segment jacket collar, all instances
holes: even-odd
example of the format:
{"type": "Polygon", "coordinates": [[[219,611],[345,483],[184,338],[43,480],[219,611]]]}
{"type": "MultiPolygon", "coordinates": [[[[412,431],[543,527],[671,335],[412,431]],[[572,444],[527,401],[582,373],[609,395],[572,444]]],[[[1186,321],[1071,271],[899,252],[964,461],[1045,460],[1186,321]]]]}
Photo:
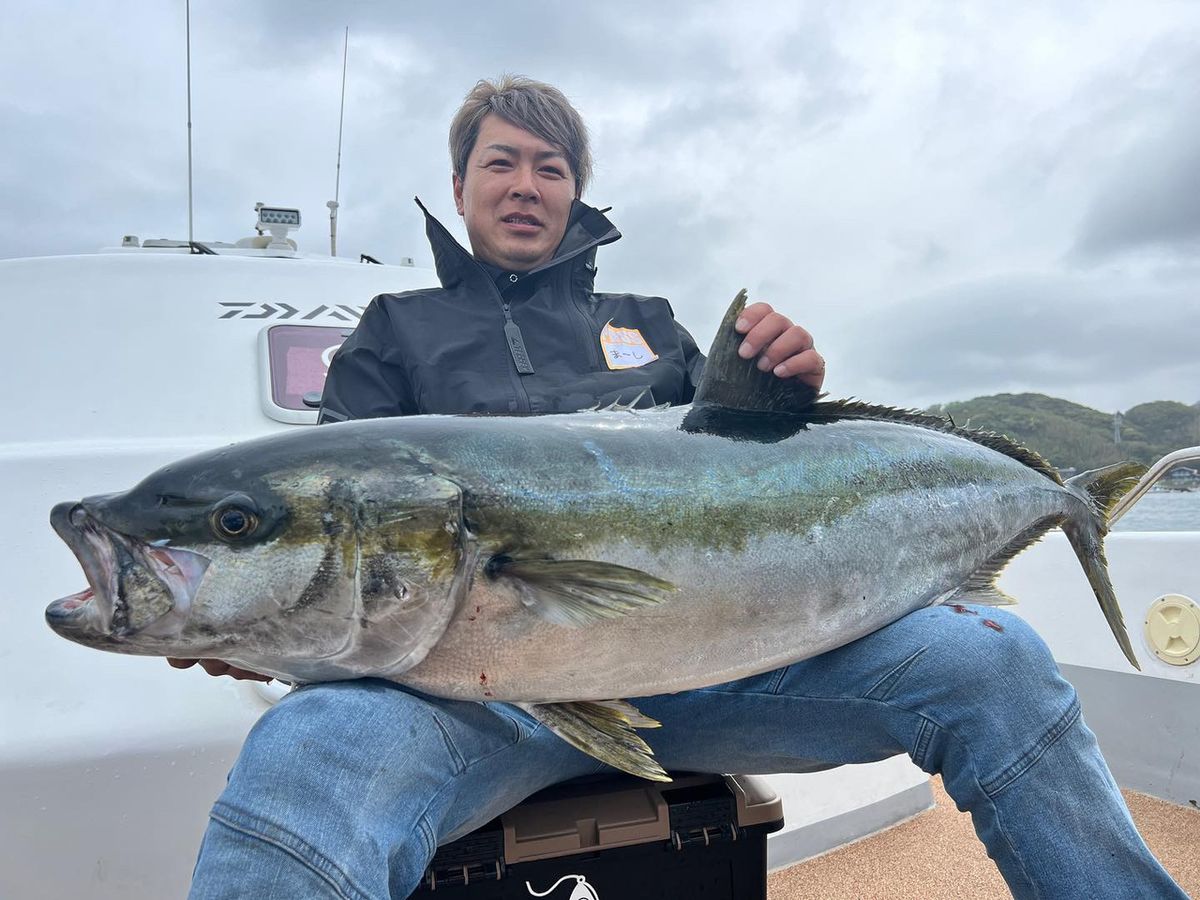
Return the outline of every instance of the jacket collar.
{"type": "MultiPolygon", "coordinates": [[[[563,237],[551,260],[525,274],[530,275],[569,263],[572,276],[583,278],[585,290],[591,290],[595,269],[594,262],[595,252],[598,247],[618,240],[622,235],[601,211],[578,200],[574,200],[563,237]]],[[[433,253],[436,271],[443,287],[450,288],[461,282],[491,282],[491,276],[474,258],[426,208],[418,198],[413,198],[426,218],[426,233],[433,253]]]]}

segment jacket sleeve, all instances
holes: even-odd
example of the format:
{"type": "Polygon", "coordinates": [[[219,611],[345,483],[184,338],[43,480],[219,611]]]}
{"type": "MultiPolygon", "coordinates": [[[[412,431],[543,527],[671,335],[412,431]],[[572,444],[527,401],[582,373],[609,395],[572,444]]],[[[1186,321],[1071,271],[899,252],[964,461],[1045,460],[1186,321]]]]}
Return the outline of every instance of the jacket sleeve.
{"type": "Polygon", "coordinates": [[[318,424],[356,419],[409,415],[417,413],[417,406],[394,336],[389,314],[380,297],[376,297],[368,306],[357,326],[332,359],[324,386],[318,424]]]}
{"type": "Polygon", "coordinates": [[[696,388],[699,384],[706,360],[705,356],[699,349],[695,341],[688,331],[675,319],[675,324],[684,353],[684,359],[687,375],[687,382],[685,386],[683,404],[692,402],[696,388]]]}

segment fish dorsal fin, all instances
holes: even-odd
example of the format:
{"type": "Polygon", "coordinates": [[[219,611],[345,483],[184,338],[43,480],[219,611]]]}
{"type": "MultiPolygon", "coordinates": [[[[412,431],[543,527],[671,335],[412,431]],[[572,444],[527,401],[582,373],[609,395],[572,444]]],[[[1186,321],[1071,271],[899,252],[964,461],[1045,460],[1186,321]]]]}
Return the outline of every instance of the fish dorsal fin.
{"type": "Polygon", "coordinates": [[[694,404],[713,404],[740,411],[801,414],[809,410],[817,398],[817,392],[811,387],[795,379],[781,379],[772,373],[758,370],[755,359],[742,359],[737,352],[744,338],[733,327],[745,308],[748,293],[743,289],[738,293],[719,326],[704,367],[694,398],[694,404]]]}
{"type": "Polygon", "coordinates": [[[814,424],[850,419],[898,422],[923,427],[964,438],[1010,457],[1061,485],[1062,479],[1056,469],[1040,454],[1001,434],[957,426],[950,419],[911,410],[874,405],[851,399],[832,401],[815,402],[804,417],[807,422],[814,424]]]}
{"type": "Polygon", "coordinates": [[[737,351],[743,339],[734,326],[746,306],[747,294],[744,289],[738,293],[719,326],[694,397],[693,408],[686,416],[681,428],[688,432],[718,434],[737,439],[771,442],[785,439],[811,425],[851,419],[897,422],[953,434],[1002,453],[1043,474],[1057,484],[1063,484],[1058,472],[1040,454],[1000,434],[959,427],[952,420],[911,410],[874,405],[850,399],[827,401],[810,386],[793,378],[783,378],[758,370],[755,359],[743,360],[737,351]]]}

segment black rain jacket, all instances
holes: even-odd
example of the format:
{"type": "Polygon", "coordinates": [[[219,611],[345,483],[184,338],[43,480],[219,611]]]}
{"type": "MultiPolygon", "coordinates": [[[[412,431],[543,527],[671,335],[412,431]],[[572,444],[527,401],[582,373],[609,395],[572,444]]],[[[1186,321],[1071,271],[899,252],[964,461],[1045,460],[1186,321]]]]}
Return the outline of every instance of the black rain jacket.
{"type": "Polygon", "coordinates": [[[552,260],[527,273],[490,273],[417,201],[424,215],[441,287],[376,296],[332,361],[323,394],[319,422],[418,414],[496,413],[503,414],[571,412],[616,401],[643,406],[690,403],[705,359],[664,298],[593,292],[596,248],[622,236],[601,211],[575,200],[563,238],[552,260]],[[635,329],[655,359],[637,367],[610,369],[606,356],[620,357],[621,345],[600,341],[606,325],[613,329],[635,329]]]}

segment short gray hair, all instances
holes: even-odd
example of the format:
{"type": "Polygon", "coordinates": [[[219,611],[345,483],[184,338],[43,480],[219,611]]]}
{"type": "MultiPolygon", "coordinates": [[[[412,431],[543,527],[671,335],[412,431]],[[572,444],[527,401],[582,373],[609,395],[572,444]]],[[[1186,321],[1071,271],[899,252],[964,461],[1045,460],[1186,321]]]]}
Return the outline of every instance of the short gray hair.
{"type": "Polygon", "coordinates": [[[470,153],[474,148],[482,121],[489,114],[495,114],[511,124],[526,130],[563,151],[576,183],[576,195],[581,196],[592,175],[592,161],[587,130],[582,118],[563,93],[551,85],[521,76],[505,74],[495,81],[480,80],[467,95],[451,123],[449,138],[449,147],[454,176],[464,179],[470,153]]]}

